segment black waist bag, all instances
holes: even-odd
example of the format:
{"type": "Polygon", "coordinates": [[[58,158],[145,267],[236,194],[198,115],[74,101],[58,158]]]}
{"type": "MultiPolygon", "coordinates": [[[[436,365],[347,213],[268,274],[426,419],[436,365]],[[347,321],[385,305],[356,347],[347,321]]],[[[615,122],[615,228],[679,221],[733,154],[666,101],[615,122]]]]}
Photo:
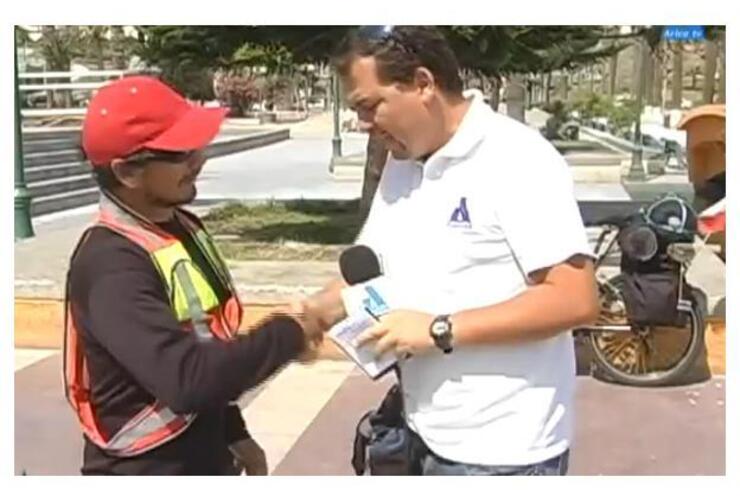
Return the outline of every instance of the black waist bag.
{"type": "Polygon", "coordinates": [[[367,413],[359,420],[355,437],[352,464],[356,475],[363,475],[368,468],[371,475],[410,475],[409,454],[410,438],[403,416],[403,402],[400,388],[397,383],[388,392],[378,408],[367,413]]]}

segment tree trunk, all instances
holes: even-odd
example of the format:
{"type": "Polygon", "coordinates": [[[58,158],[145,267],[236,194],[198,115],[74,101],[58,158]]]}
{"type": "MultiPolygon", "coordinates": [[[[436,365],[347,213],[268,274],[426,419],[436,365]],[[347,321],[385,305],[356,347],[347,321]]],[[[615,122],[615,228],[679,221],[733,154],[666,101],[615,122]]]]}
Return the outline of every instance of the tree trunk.
{"type": "Polygon", "coordinates": [[[726,34],[724,31],[720,33],[719,46],[719,71],[718,94],[718,103],[726,103],[726,34]]]}
{"type": "Polygon", "coordinates": [[[130,61],[124,48],[130,44],[130,40],[127,40],[122,26],[112,26],[111,29],[112,33],[112,37],[111,39],[113,47],[112,61],[114,69],[128,69],[130,61]]]}
{"type": "Polygon", "coordinates": [[[306,115],[308,118],[309,112],[309,108],[312,97],[312,92],[313,88],[311,79],[310,75],[306,78],[305,82],[305,97],[304,102],[306,115]]]}
{"type": "Polygon", "coordinates": [[[293,110],[297,110],[300,105],[299,88],[298,76],[297,76],[296,72],[291,70],[288,75],[289,89],[289,98],[288,107],[293,110]]]}
{"type": "Polygon", "coordinates": [[[569,75],[564,73],[560,77],[560,97],[563,102],[567,101],[568,97],[570,84],[569,81],[569,75]]]}
{"type": "Polygon", "coordinates": [[[552,73],[548,71],[546,75],[545,92],[545,104],[549,106],[550,102],[550,94],[552,78],[552,73]]]}
{"type": "Polygon", "coordinates": [[[545,73],[540,74],[540,79],[538,88],[539,88],[538,92],[537,101],[538,106],[541,106],[546,99],[547,89],[547,77],[545,73]]]}
{"type": "Polygon", "coordinates": [[[653,99],[652,106],[662,106],[663,92],[663,84],[664,78],[662,62],[657,56],[654,61],[653,91],[653,99]]]}
{"type": "Polygon", "coordinates": [[[106,60],[104,49],[100,42],[95,42],[95,54],[94,58],[97,69],[101,70],[105,70],[105,58],[106,60]]]}
{"type": "Polygon", "coordinates": [[[579,89],[580,83],[580,76],[578,71],[575,71],[569,74],[569,85],[570,89],[571,89],[577,93],[579,89]]]}
{"type": "Polygon", "coordinates": [[[462,69],[461,72],[461,76],[463,83],[464,89],[470,89],[474,87],[472,80],[473,80],[471,71],[466,69],[462,69]]]}
{"type": "Polygon", "coordinates": [[[683,60],[682,47],[679,45],[673,49],[672,60],[673,58],[672,79],[672,100],[671,98],[672,108],[681,109],[682,105],[683,75],[683,60]]]}
{"type": "Polygon", "coordinates": [[[654,101],[654,87],[653,83],[654,79],[654,70],[655,60],[653,55],[646,46],[645,50],[649,53],[645,56],[645,65],[643,69],[645,73],[645,102],[650,106],[652,106],[654,101]]]}
{"type": "Polygon", "coordinates": [[[540,73],[540,78],[537,86],[538,90],[537,97],[537,106],[541,106],[544,101],[545,97],[545,92],[546,88],[545,87],[546,82],[545,81],[545,75],[540,73]]]}
{"type": "Polygon", "coordinates": [[[636,41],[633,47],[633,59],[632,82],[632,96],[636,101],[639,91],[640,81],[640,74],[642,53],[640,49],[640,41],[636,41]]]}
{"type": "Polygon", "coordinates": [[[490,79],[491,87],[490,106],[494,111],[498,111],[499,106],[500,102],[500,93],[501,81],[499,77],[495,76],[490,79]]]}
{"type": "Polygon", "coordinates": [[[615,53],[610,59],[609,64],[609,83],[608,92],[610,97],[614,97],[616,90],[616,82],[617,78],[618,62],[619,54],[615,53]]]}
{"type": "Polygon", "coordinates": [[[610,76],[609,70],[609,66],[608,62],[604,62],[601,67],[601,73],[602,77],[601,79],[600,94],[604,95],[608,94],[608,90],[609,74],[610,76]]]}
{"type": "MultiPolygon", "coordinates": [[[[324,83],[323,87],[324,91],[324,111],[327,112],[331,111],[332,101],[333,97],[332,92],[332,81],[331,76],[327,76],[323,78],[324,83]]],[[[321,75],[331,74],[322,63],[322,68],[320,71],[321,75]]]]}
{"type": "Polygon", "coordinates": [[[706,40],[705,43],[706,50],[705,55],[704,78],[703,93],[703,103],[707,104],[711,104],[713,101],[715,90],[715,78],[717,67],[717,63],[718,47],[716,42],[711,40],[706,40]]]}
{"type": "Polygon", "coordinates": [[[594,73],[595,73],[593,64],[589,68],[589,79],[590,77],[589,84],[589,90],[591,94],[593,94],[595,90],[595,80],[594,73]]]}
{"type": "Polygon", "coordinates": [[[526,89],[523,78],[519,75],[514,75],[507,81],[506,93],[507,115],[523,123],[525,122],[525,113],[526,89]]]}
{"type": "Polygon", "coordinates": [[[375,194],[388,156],[388,152],[383,143],[377,136],[370,134],[368,140],[366,151],[366,160],[364,169],[362,193],[359,207],[361,220],[359,228],[361,228],[367,218],[375,194]]]}

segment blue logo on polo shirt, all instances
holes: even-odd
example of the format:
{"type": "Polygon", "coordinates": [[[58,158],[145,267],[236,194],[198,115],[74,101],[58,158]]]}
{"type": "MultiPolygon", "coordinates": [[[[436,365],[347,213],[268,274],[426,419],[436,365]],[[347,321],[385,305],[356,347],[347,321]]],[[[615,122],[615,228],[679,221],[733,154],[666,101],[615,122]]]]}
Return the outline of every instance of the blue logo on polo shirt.
{"type": "Polygon", "coordinates": [[[461,197],[459,204],[454,210],[450,218],[448,225],[458,227],[471,227],[471,222],[469,212],[467,206],[467,202],[466,197],[461,197]]]}

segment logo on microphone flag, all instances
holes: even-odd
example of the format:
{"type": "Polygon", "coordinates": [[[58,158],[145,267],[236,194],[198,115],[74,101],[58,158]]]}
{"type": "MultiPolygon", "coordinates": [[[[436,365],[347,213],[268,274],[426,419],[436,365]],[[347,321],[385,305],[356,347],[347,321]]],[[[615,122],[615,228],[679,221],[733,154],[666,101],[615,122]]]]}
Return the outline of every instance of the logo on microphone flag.
{"type": "Polygon", "coordinates": [[[374,315],[379,316],[388,312],[389,308],[387,304],[378,291],[370,285],[364,286],[368,297],[363,300],[364,307],[374,315]]]}

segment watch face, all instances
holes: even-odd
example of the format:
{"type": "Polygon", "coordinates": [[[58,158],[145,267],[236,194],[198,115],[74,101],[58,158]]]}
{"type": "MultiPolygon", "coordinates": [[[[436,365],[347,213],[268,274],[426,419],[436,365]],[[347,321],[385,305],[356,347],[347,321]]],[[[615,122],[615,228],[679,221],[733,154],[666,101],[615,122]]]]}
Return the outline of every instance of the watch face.
{"type": "Polygon", "coordinates": [[[448,330],[448,326],[445,322],[437,321],[439,322],[435,322],[432,326],[432,334],[436,336],[442,336],[446,334],[448,330]]]}
{"type": "Polygon", "coordinates": [[[451,340],[452,334],[452,326],[449,320],[449,316],[438,316],[432,323],[430,329],[430,334],[433,338],[435,345],[441,349],[446,355],[452,352],[451,340]]]}

